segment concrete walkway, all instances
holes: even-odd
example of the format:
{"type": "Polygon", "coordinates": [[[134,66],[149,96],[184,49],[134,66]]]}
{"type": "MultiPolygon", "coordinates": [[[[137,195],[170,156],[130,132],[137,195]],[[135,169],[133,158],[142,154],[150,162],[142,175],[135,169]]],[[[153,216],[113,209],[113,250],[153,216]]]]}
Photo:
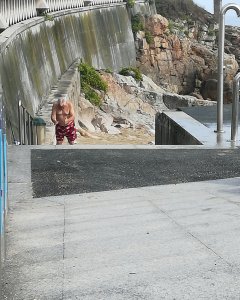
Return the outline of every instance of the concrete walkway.
{"type": "Polygon", "coordinates": [[[240,177],[226,179],[134,188],[38,198],[32,198],[30,147],[14,147],[9,149],[9,188],[10,208],[8,216],[7,237],[7,254],[2,279],[2,294],[0,299],[33,300],[87,299],[91,300],[122,299],[147,299],[151,300],[168,299],[175,300],[190,299],[240,299],[240,231],[240,177]]]}

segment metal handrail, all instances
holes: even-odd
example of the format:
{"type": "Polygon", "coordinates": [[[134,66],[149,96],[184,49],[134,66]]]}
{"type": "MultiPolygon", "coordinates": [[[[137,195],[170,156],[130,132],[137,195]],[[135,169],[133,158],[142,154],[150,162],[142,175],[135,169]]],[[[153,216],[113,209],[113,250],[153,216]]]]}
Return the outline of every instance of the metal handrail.
{"type": "Polygon", "coordinates": [[[228,10],[233,9],[237,14],[239,18],[240,16],[240,6],[232,3],[229,3],[222,7],[220,11],[219,18],[219,32],[218,53],[218,77],[217,98],[217,128],[216,132],[221,133],[223,132],[223,88],[224,84],[223,80],[224,74],[224,50],[225,28],[225,15],[228,10]]]}
{"type": "Polygon", "coordinates": [[[88,5],[94,5],[115,3],[119,2],[123,2],[123,0],[93,0],[89,1],[79,0],[41,0],[43,1],[37,0],[0,0],[0,30],[3,30],[7,28],[1,28],[1,24],[6,24],[6,27],[31,18],[37,16],[37,9],[42,6],[42,2],[47,8],[46,12],[51,12],[69,9],[75,8],[79,8],[84,6],[84,2],[88,3],[88,5]]]}
{"type": "Polygon", "coordinates": [[[23,107],[22,103],[20,99],[18,102],[18,127],[19,137],[19,141],[16,141],[17,144],[28,145],[36,144],[36,142],[34,140],[34,130],[33,119],[34,119],[24,106],[23,107]]]}
{"type": "Polygon", "coordinates": [[[239,103],[239,99],[240,77],[240,73],[238,73],[235,77],[233,81],[233,96],[232,109],[232,113],[231,132],[231,141],[237,142],[238,128],[238,117],[239,103]]]}

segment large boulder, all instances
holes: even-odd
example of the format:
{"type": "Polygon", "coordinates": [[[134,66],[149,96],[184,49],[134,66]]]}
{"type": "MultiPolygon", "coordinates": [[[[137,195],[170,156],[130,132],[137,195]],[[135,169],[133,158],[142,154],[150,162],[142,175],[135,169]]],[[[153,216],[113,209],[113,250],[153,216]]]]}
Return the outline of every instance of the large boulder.
{"type": "Polygon", "coordinates": [[[96,109],[90,102],[83,97],[80,97],[79,103],[78,105],[79,109],[78,111],[79,121],[79,125],[92,132],[95,132],[95,128],[92,123],[95,117],[95,113],[96,109]]]}
{"type": "MultiPolygon", "coordinates": [[[[204,100],[205,99],[210,99],[214,101],[217,101],[217,89],[218,81],[215,79],[208,79],[210,80],[203,81],[200,88],[200,92],[204,100]]],[[[225,82],[224,85],[224,93],[223,95],[224,103],[231,103],[232,101],[233,93],[232,95],[232,90],[231,86],[229,82],[225,82]]]]}
{"type": "Polygon", "coordinates": [[[159,36],[163,34],[168,28],[169,23],[167,19],[164,17],[158,14],[156,14],[151,16],[146,20],[146,24],[145,25],[147,30],[153,34],[155,36],[159,36]]]}

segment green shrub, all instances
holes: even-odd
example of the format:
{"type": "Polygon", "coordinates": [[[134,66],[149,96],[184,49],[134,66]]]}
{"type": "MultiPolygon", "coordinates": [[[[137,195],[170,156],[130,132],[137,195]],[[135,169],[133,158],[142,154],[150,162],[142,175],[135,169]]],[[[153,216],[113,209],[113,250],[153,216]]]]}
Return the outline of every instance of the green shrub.
{"type": "Polygon", "coordinates": [[[209,29],[208,34],[210,36],[215,36],[215,31],[213,29],[209,29]]]}
{"type": "Polygon", "coordinates": [[[118,73],[125,76],[133,76],[131,77],[135,78],[136,81],[141,81],[143,79],[142,76],[142,75],[139,69],[132,67],[126,67],[128,68],[124,68],[118,73]]]}
{"type": "Polygon", "coordinates": [[[171,34],[172,32],[173,34],[174,28],[174,22],[171,20],[169,20],[168,28],[171,34]]]}
{"type": "Polygon", "coordinates": [[[41,15],[44,16],[45,21],[54,21],[54,17],[53,16],[48,14],[48,13],[45,12],[41,15]]]}
{"type": "Polygon", "coordinates": [[[91,86],[86,83],[81,81],[81,87],[82,91],[85,95],[85,98],[91,102],[89,103],[91,103],[96,106],[100,106],[101,102],[101,98],[100,97],[91,87],[91,86]]]}
{"type": "Polygon", "coordinates": [[[79,68],[80,73],[81,77],[81,81],[85,82],[86,83],[93,88],[96,89],[106,92],[107,90],[107,83],[104,81],[102,79],[98,72],[91,66],[85,63],[80,63],[79,68]]]}
{"type": "Polygon", "coordinates": [[[152,34],[148,31],[145,31],[145,37],[148,44],[152,44],[154,42],[154,38],[152,34]]]}
{"type": "Polygon", "coordinates": [[[127,0],[126,3],[127,3],[127,7],[132,8],[133,8],[135,4],[135,0],[127,0]]]}
{"type": "Polygon", "coordinates": [[[144,30],[144,25],[142,21],[141,14],[137,14],[133,16],[131,20],[132,28],[133,33],[135,33],[139,31],[144,30]]]}
{"type": "Polygon", "coordinates": [[[182,18],[184,21],[185,19],[187,23],[193,22],[192,21],[192,19],[190,15],[183,15],[182,18]]]}
{"type": "Polygon", "coordinates": [[[107,74],[108,73],[112,74],[114,72],[110,69],[108,68],[104,70],[107,74]]]}
{"type": "Polygon", "coordinates": [[[85,95],[85,98],[89,100],[93,105],[100,106],[101,102],[101,98],[95,90],[97,90],[105,92],[107,91],[107,83],[104,81],[102,79],[98,72],[91,66],[85,63],[81,62],[78,67],[80,73],[81,81],[81,87],[82,91],[85,95]]]}

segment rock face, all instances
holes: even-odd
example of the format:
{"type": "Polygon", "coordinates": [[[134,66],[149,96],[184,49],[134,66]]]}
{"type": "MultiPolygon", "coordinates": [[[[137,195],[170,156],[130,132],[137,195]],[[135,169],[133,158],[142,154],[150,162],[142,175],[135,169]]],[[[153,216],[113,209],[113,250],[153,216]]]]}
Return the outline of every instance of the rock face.
{"type": "MultiPolygon", "coordinates": [[[[240,27],[238,27],[226,26],[225,33],[225,37],[226,41],[225,46],[225,52],[231,54],[232,54],[235,56],[239,66],[240,68],[240,46],[239,48],[240,42],[240,27]]],[[[238,70],[239,72],[240,70],[240,69],[238,70]]]]}
{"type": "MultiPolygon", "coordinates": [[[[136,35],[137,57],[139,69],[153,80],[157,84],[174,93],[183,94],[190,94],[197,91],[195,89],[200,87],[202,81],[217,78],[217,51],[211,48],[198,43],[195,39],[191,39],[186,37],[180,37],[170,33],[168,20],[160,15],[155,15],[148,18],[145,22],[145,31],[140,32],[136,35]],[[146,31],[150,32],[152,38],[150,42],[146,35],[146,31]]],[[[231,87],[231,82],[238,69],[238,64],[234,56],[230,54],[225,54],[225,80],[231,87]]]]}
{"type": "MultiPolygon", "coordinates": [[[[216,101],[217,101],[217,80],[215,79],[208,79],[210,80],[203,81],[200,88],[200,92],[203,98],[206,99],[210,99],[216,101]]],[[[231,103],[233,95],[231,86],[226,82],[225,81],[224,88],[224,103],[231,103]]]]}
{"type": "Polygon", "coordinates": [[[212,101],[201,100],[191,96],[186,96],[169,93],[157,85],[149,78],[143,75],[143,80],[138,82],[131,76],[123,76],[116,73],[112,74],[101,72],[102,77],[108,84],[108,90],[104,97],[103,101],[100,108],[95,107],[88,101],[81,98],[79,104],[79,125],[87,129],[92,132],[102,132],[110,134],[120,134],[119,128],[144,128],[150,132],[153,132],[155,127],[155,114],[164,110],[173,109],[180,107],[214,105],[216,104],[212,101]]]}

